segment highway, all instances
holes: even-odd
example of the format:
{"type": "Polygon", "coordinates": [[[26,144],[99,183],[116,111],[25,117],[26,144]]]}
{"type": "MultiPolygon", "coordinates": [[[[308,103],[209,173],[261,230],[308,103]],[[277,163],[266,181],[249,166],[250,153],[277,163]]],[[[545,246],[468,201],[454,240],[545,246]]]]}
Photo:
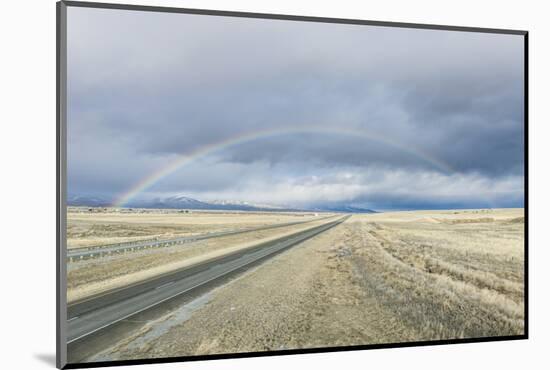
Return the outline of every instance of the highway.
{"type": "Polygon", "coordinates": [[[92,258],[97,258],[110,255],[146,249],[155,248],[167,247],[175,245],[189,243],[201,240],[258,231],[284,227],[312,222],[334,217],[336,216],[330,216],[326,217],[310,219],[305,221],[300,221],[276,224],[236,230],[228,231],[207,233],[198,235],[162,240],[150,239],[146,240],[120,243],[102,246],[98,246],[78,248],[72,248],[67,250],[67,258],[69,262],[92,258]]]}
{"type": "Polygon", "coordinates": [[[68,344],[84,340],[91,335],[102,331],[133,316],[193,291],[207,284],[245,270],[285,250],[340,224],[351,216],[344,216],[335,220],[316,226],[267,242],[183,269],[162,275],[149,280],[85,299],[69,305],[67,315],[68,344]]]}

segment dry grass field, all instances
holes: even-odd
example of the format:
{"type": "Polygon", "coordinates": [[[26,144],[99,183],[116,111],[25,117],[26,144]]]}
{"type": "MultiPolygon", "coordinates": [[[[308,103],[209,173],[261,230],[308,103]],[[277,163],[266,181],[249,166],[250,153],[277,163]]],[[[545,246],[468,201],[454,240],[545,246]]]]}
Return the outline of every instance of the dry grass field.
{"type": "Polygon", "coordinates": [[[124,240],[134,240],[135,235],[131,230],[142,230],[146,239],[150,239],[154,236],[163,239],[189,234],[188,230],[208,232],[244,229],[259,226],[311,220],[307,223],[220,237],[163,248],[145,250],[69,263],[67,281],[67,299],[69,303],[101,292],[117,288],[161,274],[188,266],[291,233],[314,226],[323,217],[328,215],[316,216],[312,214],[244,213],[217,213],[195,212],[191,214],[163,213],[152,212],[142,213],[118,214],[110,212],[98,213],[75,213],[69,213],[68,228],[71,232],[72,240],[78,246],[79,234],[74,229],[92,230],[79,238],[94,242],[111,240],[110,234],[124,233],[124,240]]]}
{"type": "Polygon", "coordinates": [[[96,208],[77,207],[68,207],[67,240],[68,248],[86,247],[137,240],[145,240],[154,238],[165,239],[183,236],[187,236],[211,232],[225,231],[273,224],[299,221],[314,217],[313,213],[273,213],[231,212],[199,211],[179,212],[175,210],[138,210],[123,213],[111,208],[104,209],[96,208]]]}
{"type": "Polygon", "coordinates": [[[145,325],[122,342],[96,356],[94,360],[142,358],[303,348],[514,335],[523,334],[524,306],[524,228],[523,209],[480,210],[401,212],[354,216],[339,226],[317,236],[268,261],[197,301],[145,325]]]}

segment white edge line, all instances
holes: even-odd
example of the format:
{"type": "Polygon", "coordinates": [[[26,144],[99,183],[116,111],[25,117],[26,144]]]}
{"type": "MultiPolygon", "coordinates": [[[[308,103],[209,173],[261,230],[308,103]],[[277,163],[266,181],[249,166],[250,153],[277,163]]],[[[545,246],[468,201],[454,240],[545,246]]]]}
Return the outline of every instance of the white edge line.
{"type": "Polygon", "coordinates": [[[175,283],[177,281],[171,281],[167,283],[166,283],[156,287],[156,288],[153,289],[156,290],[162,288],[166,286],[168,286],[175,283]]]}

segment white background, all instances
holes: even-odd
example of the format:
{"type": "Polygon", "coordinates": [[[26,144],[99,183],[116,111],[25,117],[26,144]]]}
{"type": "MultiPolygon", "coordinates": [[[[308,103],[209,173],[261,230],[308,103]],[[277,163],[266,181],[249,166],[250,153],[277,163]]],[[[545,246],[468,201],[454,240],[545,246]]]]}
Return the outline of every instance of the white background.
{"type": "MultiPolygon", "coordinates": [[[[55,106],[55,0],[13,0],[2,4],[1,21],[1,77],[2,91],[0,145],[1,156],[0,207],[2,238],[0,258],[2,279],[1,329],[2,337],[1,368],[53,368],[55,348],[55,106]]],[[[549,181],[548,170],[549,98],[550,46],[548,12],[543,1],[504,1],[437,0],[339,1],[273,0],[131,1],[127,3],[272,13],[498,28],[526,29],[530,31],[530,167],[530,231],[530,339],[526,341],[503,342],[306,355],[153,365],[139,368],[176,369],[278,369],[291,367],[333,369],[395,368],[442,369],[488,368],[497,369],[542,368],[548,366],[550,300],[547,286],[549,279],[550,246],[546,237],[549,181]]]]}

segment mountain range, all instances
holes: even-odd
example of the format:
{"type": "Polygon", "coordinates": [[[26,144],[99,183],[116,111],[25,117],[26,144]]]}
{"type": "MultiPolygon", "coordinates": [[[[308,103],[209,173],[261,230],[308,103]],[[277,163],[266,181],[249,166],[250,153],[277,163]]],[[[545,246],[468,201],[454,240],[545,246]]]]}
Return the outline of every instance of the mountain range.
{"type": "MultiPolygon", "coordinates": [[[[287,211],[307,211],[330,212],[361,213],[375,213],[377,212],[367,208],[349,205],[332,205],[301,208],[282,207],[273,205],[261,204],[257,204],[241,201],[216,200],[214,201],[202,201],[181,195],[165,197],[158,197],[150,200],[132,201],[126,207],[139,208],[172,209],[220,210],[243,211],[271,211],[276,212],[287,211]]],[[[107,207],[112,204],[109,200],[99,197],[73,196],[69,196],[66,203],[70,206],[107,207]]]]}

